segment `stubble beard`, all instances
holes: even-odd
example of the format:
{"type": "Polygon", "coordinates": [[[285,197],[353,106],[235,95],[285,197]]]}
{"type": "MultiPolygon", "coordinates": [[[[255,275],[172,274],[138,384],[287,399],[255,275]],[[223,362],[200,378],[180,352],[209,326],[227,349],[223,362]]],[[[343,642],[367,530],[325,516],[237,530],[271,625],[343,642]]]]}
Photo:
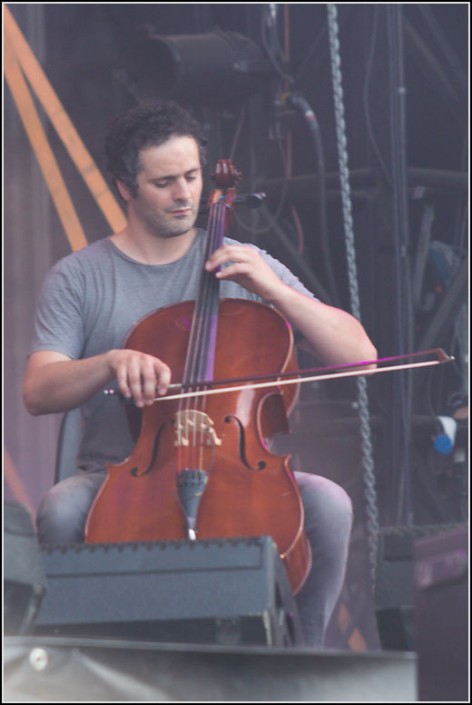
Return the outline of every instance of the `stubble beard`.
{"type": "Polygon", "coordinates": [[[184,235],[193,229],[198,215],[193,210],[189,215],[182,218],[181,220],[177,219],[173,220],[171,214],[167,217],[151,213],[145,217],[145,222],[148,232],[157,238],[168,239],[184,235]]]}

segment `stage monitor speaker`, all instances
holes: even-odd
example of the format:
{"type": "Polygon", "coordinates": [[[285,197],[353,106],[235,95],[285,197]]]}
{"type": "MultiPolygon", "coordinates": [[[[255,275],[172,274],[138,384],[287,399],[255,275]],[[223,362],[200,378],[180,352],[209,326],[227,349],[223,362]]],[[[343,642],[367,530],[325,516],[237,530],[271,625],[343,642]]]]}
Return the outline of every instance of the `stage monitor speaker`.
{"type": "Polygon", "coordinates": [[[269,536],[239,539],[84,545],[44,548],[43,557],[48,583],[48,591],[36,621],[36,634],[46,634],[133,638],[157,641],[228,644],[259,644],[286,646],[303,643],[300,622],[286,572],[273,541],[269,536]]]}
{"type": "Polygon", "coordinates": [[[4,630],[6,635],[22,635],[31,632],[35,618],[46,590],[46,578],[42,562],[42,558],[31,516],[26,508],[19,503],[6,501],[4,505],[4,630]]]}
{"type": "Polygon", "coordinates": [[[395,526],[393,527],[383,527],[380,535],[375,597],[377,625],[382,648],[388,650],[413,651],[415,646],[414,613],[414,582],[413,543],[415,536],[415,531],[414,527],[395,526]]]}
{"type": "Polygon", "coordinates": [[[418,539],[415,543],[416,622],[418,667],[418,685],[419,699],[423,701],[468,701],[468,624],[468,528],[463,526],[428,538],[418,539]]]}
{"type": "Polygon", "coordinates": [[[415,541],[447,532],[455,525],[443,525],[390,526],[382,528],[380,535],[375,595],[376,617],[380,640],[383,648],[389,650],[416,651],[415,588],[415,574],[414,551],[415,541]]]}

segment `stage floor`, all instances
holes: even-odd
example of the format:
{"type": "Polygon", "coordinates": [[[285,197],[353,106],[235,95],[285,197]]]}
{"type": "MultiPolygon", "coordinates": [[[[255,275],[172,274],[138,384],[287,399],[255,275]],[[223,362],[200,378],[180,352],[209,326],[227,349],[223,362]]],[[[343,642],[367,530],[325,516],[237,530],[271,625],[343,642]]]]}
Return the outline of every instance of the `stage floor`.
{"type": "Polygon", "coordinates": [[[327,650],[321,651],[298,647],[277,648],[266,646],[224,646],[160,643],[155,642],[44,636],[21,637],[13,636],[4,638],[4,702],[81,702],[88,701],[135,702],[150,701],[197,702],[214,701],[227,702],[256,701],[288,702],[295,701],[328,702],[411,702],[417,700],[416,655],[412,652],[355,652],[327,650]]]}

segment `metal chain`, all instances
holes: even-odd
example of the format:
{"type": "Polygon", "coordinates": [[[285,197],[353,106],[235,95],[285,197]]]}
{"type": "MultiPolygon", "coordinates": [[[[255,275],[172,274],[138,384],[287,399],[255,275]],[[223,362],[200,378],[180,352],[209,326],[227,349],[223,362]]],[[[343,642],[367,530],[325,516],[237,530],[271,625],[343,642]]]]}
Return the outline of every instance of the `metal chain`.
{"type": "MultiPolygon", "coordinates": [[[[339,36],[336,4],[327,4],[328,23],[334,98],[335,118],[344,224],[349,288],[352,314],[360,321],[361,320],[352,210],[349,178],[347,145],[343,98],[339,36]]],[[[357,377],[358,408],[360,427],[364,489],[366,504],[367,526],[367,537],[372,585],[373,592],[375,590],[379,529],[372,440],[366,377],[357,377]]]]}

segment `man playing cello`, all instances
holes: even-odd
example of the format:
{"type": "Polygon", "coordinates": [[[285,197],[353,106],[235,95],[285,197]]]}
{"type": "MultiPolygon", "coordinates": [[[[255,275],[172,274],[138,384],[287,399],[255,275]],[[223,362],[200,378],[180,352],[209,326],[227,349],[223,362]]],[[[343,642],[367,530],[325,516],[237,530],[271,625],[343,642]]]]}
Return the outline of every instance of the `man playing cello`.
{"type": "MultiPolygon", "coordinates": [[[[335,365],[376,358],[376,351],[360,323],[348,313],[318,301],[285,266],[254,245],[243,245],[229,238],[204,262],[205,232],[195,226],[202,190],[203,134],[193,117],[174,103],[166,102],[132,108],[113,122],[105,144],[110,175],[128,211],[126,228],[60,260],[49,273],[41,291],[35,325],[34,338],[24,381],[24,399],[28,410],[34,415],[63,412],[81,405],[84,429],[76,474],[53,486],[41,502],[37,515],[38,539],[44,543],[82,542],[89,509],[105,478],[107,464],[120,462],[131,454],[133,443],[124,410],[118,398],[106,399],[102,390],[114,383],[121,394],[141,409],[153,404],[157,394],[165,396],[172,378],[172,366],[145,352],[123,348],[123,342],[136,323],[153,310],[195,298],[202,268],[219,279],[221,297],[259,301],[277,309],[289,322],[311,352],[323,365],[335,365]]],[[[295,471],[294,476],[304,506],[305,530],[312,552],[312,568],[296,598],[307,644],[321,647],[327,625],[343,585],[352,521],[352,503],[343,488],[324,477],[295,471]]]]}

